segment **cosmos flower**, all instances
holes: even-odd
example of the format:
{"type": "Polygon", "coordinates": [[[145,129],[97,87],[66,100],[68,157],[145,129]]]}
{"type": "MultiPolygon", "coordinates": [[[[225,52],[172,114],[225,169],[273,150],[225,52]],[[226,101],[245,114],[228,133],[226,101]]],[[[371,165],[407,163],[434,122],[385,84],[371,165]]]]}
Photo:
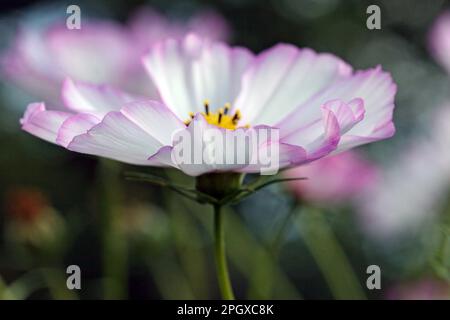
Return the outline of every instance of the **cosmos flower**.
{"type": "Polygon", "coordinates": [[[450,73],[450,11],[446,11],[436,20],[431,30],[428,38],[430,50],[435,59],[439,63],[445,68],[448,73],[450,73]]]}
{"type": "Polygon", "coordinates": [[[107,20],[83,20],[80,30],[69,30],[66,25],[58,22],[45,26],[23,26],[18,33],[11,48],[4,53],[1,60],[2,70],[6,77],[25,90],[57,107],[60,105],[60,90],[63,80],[67,77],[77,80],[98,84],[112,84],[129,91],[151,97],[157,97],[157,92],[141,66],[140,57],[155,43],[166,37],[181,38],[190,31],[197,32],[205,37],[220,40],[226,40],[229,32],[226,22],[221,16],[213,12],[206,11],[200,13],[184,23],[180,21],[171,21],[149,8],[142,8],[136,11],[126,26],[107,20]]]}
{"type": "Polygon", "coordinates": [[[291,169],[284,172],[285,177],[307,177],[308,179],[304,181],[292,181],[287,184],[289,188],[299,199],[317,204],[326,205],[334,205],[353,200],[362,194],[364,190],[368,188],[376,182],[379,173],[378,167],[373,164],[356,152],[352,151],[348,151],[340,154],[324,158],[307,165],[291,169]]]}
{"type": "Polygon", "coordinates": [[[257,147],[264,150],[276,144],[279,151],[279,168],[305,164],[331,154],[343,151],[364,144],[391,137],[395,133],[392,119],[396,86],[390,75],[378,67],[363,71],[353,71],[350,65],[332,54],[319,54],[310,49],[300,49],[292,45],[279,44],[255,56],[245,48],[229,46],[190,34],[181,40],[169,39],[156,44],[142,60],[160,94],[161,101],[141,100],[109,87],[88,85],[70,80],[66,80],[61,94],[68,111],[47,111],[44,103],[34,103],[29,105],[21,121],[22,127],[25,131],[73,151],[106,157],[132,164],[175,167],[194,177],[208,172],[225,171],[254,172],[261,170],[259,165],[218,164],[214,161],[206,161],[198,165],[182,164],[173,161],[174,143],[174,134],[180,132],[190,134],[203,133],[210,129],[217,129],[224,135],[236,130],[256,130],[260,128],[276,128],[279,132],[278,138],[262,141],[257,147]]]}

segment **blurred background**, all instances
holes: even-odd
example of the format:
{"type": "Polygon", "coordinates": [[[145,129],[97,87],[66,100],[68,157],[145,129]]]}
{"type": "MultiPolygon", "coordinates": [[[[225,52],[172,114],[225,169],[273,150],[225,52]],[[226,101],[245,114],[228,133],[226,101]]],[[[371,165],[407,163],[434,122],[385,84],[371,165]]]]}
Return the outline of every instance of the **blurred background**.
{"type": "Polygon", "coordinates": [[[111,33],[87,39],[67,36],[63,52],[53,51],[51,31],[66,23],[66,9],[74,1],[5,1],[0,6],[0,53],[1,57],[0,108],[0,299],[219,299],[212,252],[212,209],[193,203],[165,189],[124,179],[123,173],[129,171],[149,172],[191,185],[192,179],[170,170],[134,167],[71,152],[38,139],[20,130],[19,121],[28,103],[41,100],[58,107],[61,81],[67,75],[86,81],[111,83],[142,94],[154,95],[152,87],[143,85],[142,74],[137,71],[124,83],[119,83],[117,73],[101,72],[106,65],[116,72],[139,64],[139,58],[126,60],[119,53],[123,39],[140,55],[163,37],[180,37],[191,31],[259,52],[279,42],[286,42],[324,52],[331,52],[346,60],[357,70],[379,65],[392,74],[398,88],[394,118],[397,130],[395,137],[300,169],[294,173],[309,177],[307,181],[268,187],[226,211],[227,254],[237,297],[260,299],[446,299],[450,297],[450,96],[450,28],[441,27],[443,35],[433,33],[441,16],[450,9],[449,2],[442,0],[425,1],[415,0],[378,1],[344,0],[248,0],[112,1],[80,1],[82,28],[101,24],[118,33],[121,40],[107,40],[111,33]],[[67,290],[66,267],[78,264],[82,273],[81,290],[67,290]],[[368,30],[366,7],[375,3],[381,10],[381,30],[368,30]],[[382,288],[369,290],[366,285],[369,265],[380,266],[382,288]],[[437,46],[444,43],[447,38],[448,51],[437,46]]]}

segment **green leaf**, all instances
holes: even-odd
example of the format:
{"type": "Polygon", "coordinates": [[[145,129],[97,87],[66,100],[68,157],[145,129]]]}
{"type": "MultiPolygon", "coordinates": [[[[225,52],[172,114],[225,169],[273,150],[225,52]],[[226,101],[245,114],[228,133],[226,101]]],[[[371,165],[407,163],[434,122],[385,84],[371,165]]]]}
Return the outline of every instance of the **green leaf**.
{"type": "Polygon", "coordinates": [[[217,199],[199,191],[188,187],[175,184],[168,180],[162,177],[146,173],[134,172],[126,172],[124,177],[128,180],[133,181],[146,182],[157,186],[166,187],[187,198],[191,200],[196,201],[202,203],[217,203],[217,199]]]}
{"type": "Polygon", "coordinates": [[[124,174],[127,180],[145,182],[158,186],[166,187],[191,200],[201,203],[218,204],[222,205],[235,204],[243,200],[252,194],[270,185],[290,181],[305,180],[308,179],[304,177],[292,178],[279,178],[271,179],[266,176],[260,176],[252,181],[244,185],[239,189],[232,193],[220,199],[211,196],[203,192],[184,186],[175,184],[168,180],[162,177],[146,173],[134,172],[128,172],[124,174]]]}
{"type": "MultiPolygon", "coordinates": [[[[270,185],[289,181],[305,180],[308,178],[303,177],[300,177],[296,178],[279,178],[273,179],[263,182],[259,184],[257,183],[253,183],[245,185],[240,189],[241,193],[234,198],[231,203],[235,204],[243,200],[252,194],[270,185]]],[[[254,180],[258,180],[260,179],[256,179],[254,180]]]]}

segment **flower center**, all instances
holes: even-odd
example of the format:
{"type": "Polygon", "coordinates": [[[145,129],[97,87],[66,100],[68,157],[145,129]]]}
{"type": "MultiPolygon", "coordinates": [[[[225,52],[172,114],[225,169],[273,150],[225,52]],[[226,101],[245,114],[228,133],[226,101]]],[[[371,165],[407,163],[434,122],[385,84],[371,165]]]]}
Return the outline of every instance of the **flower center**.
{"type": "MultiPolygon", "coordinates": [[[[221,108],[216,112],[210,112],[209,108],[209,104],[208,100],[204,100],[204,107],[205,111],[201,113],[205,119],[208,123],[225,129],[234,130],[238,128],[238,123],[241,118],[241,113],[237,109],[233,115],[229,114],[230,109],[231,107],[230,103],[226,103],[223,108],[221,108]]],[[[192,120],[195,116],[194,112],[189,112],[190,119],[186,120],[184,124],[189,125],[192,120]]],[[[249,127],[249,124],[243,127],[249,127]]]]}

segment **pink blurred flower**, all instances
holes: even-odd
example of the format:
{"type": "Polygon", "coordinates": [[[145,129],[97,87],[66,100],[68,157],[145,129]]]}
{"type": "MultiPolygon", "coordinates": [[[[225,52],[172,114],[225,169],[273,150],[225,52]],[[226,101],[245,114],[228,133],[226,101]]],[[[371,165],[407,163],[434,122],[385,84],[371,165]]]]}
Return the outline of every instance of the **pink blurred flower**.
{"type": "Polygon", "coordinates": [[[433,55],[438,62],[450,73],[450,11],[446,11],[436,20],[430,32],[429,37],[429,44],[430,50],[433,55]]]}
{"type": "Polygon", "coordinates": [[[165,17],[148,8],[142,8],[135,13],[126,26],[111,21],[101,20],[83,21],[81,30],[68,30],[64,24],[55,23],[46,28],[22,28],[18,33],[13,45],[2,57],[2,68],[7,77],[19,86],[40,98],[49,101],[57,107],[60,103],[60,87],[65,77],[96,84],[111,84],[132,92],[150,97],[157,97],[156,89],[141,67],[141,57],[155,43],[166,37],[179,38],[192,31],[200,32],[203,36],[219,40],[226,40],[230,31],[225,21],[219,14],[211,12],[202,12],[185,23],[178,21],[170,21],[165,17]],[[205,23],[199,24],[199,18],[205,23]]]}
{"type": "Polygon", "coordinates": [[[412,145],[402,151],[398,159],[391,161],[392,165],[384,169],[377,183],[363,194],[359,205],[362,224],[370,234],[384,239],[388,236],[393,236],[416,230],[422,226],[426,221],[435,217],[447,195],[450,182],[450,105],[439,109],[434,116],[434,120],[430,126],[431,130],[427,137],[416,139],[412,145]]]}
{"type": "Polygon", "coordinates": [[[229,40],[230,34],[230,29],[225,19],[220,15],[213,11],[203,11],[192,17],[187,21],[183,22],[179,21],[171,21],[161,15],[149,7],[139,9],[131,16],[129,26],[133,39],[135,45],[139,46],[139,51],[144,53],[151,49],[152,45],[165,39],[165,38],[182,39],[188,33],[194,33],[200,36],[208,39],[225,41],[229,40]]]}
{"type": "MultiPolygon", "coordinates": [[[[400,156],[385,170],[378,184],[365,195],[360,207],[362,223],[371,234],[383,239],[418,230],[436,217],[441,210],[449,191],[450,177],[450,103],[437,109],[426,135],[416,137],[411,145],[401,151],[400,156]]],[[[450,72],[450,11],[447,11],[436,20],[429,34],[429,42],[431,51],[434,57],[450,72]]]]}
{"type": "Polygon", "coordinates": [[[450,299],[450,288],[448,284],[442,281],[431,279],[422,279],[417,281],[400,284],[393,287],[388,290],[386,298],[390,300],[446,300],[450,299]]]}
{"type": "MultiPolygon", "coordinates": [[[[258,146],[260,154],[277,143],[279,149],[279,164],[281,168],[309,163],[330,154],[344,151],[357,146],[391,137],[395,131],[392,119],[396,86],[389,73],[382,71],[380,67],[363,71],[353,71],[350,65],[331,54],[319,54],[310,49],[300,49],[292,45],[279,44],[255,56],[245,48],[232,47],[191,34],[181,40],[169,39],[154,45],[144,59],[144,63],[161,96],[162,102],[143,100],[104,86],[100,87],[67,80],[63,88],[62,95],[67,111],[47,111],[43,103],[30,104],[21,120],[22,128],[32,134],[73,151],[106,157],[132,164],[175,167],[190,175],[196,176],[207,172],[226,171],[259,172],[263,164],[250,165],[224,164],[213,158],[198,165],[176,163],[171,156],[176,142],[173,138],[174,133],[183,132],[190,136],[195,132],[203,134],[210,128],[219,128],[220,134],[225,134],[227,130],[252,130],[261,126],[279,128],[279,139],[262,141],[258,146]],[[204,99],[210,100],[205,111],[204,99]],[[250,128],[244,129],[248,123],[250,128]]],[[[215,139],[215,151],[223,147],[223,143],[215,139]]],[[[201,138],[192,143],[201,145],[201,138]]]]}
{"type": "Polygon", "coordinates": [[[306,177],[308,180],[293,181],[288,184],[290,190],[299,198],[305,201],[311,202],[323,205],[331,205],[353,200],[362,194],[363,190],[374,184],[378,176],[378,168],[373,164],[356,152],[351,151],[324,158],[310,164],[292,169],[285,172],[285,177],[306,177]]]}

